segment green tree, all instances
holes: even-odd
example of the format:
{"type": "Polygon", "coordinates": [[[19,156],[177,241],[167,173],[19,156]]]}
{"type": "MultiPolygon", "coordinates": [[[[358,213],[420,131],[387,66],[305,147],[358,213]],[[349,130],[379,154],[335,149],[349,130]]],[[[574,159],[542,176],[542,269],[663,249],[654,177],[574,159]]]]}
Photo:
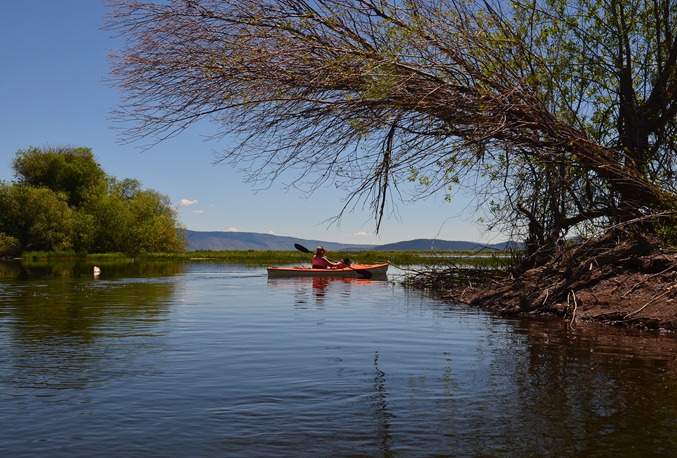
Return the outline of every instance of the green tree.
{"type": "Polygon", "coordinates": [[[20,255],[21,251],[21,245],[18,239],[5,233],[0,232],[0,257],[14,257],[20,255]]]}
{"type": "Polygon", "coordinates": [[[18,178],[16,184],[0,183],[0,252],[11,252],[31,250],[58,251],[73,250],[77,252],[122,252],[130,254],[145,252],[177,252],[185,249],[185,239],[181,237],[181,227],[169,198],[153,190],[144,190],[138,180],[130,179],[118,180],[105,174],[88,148],[50,148],[43,150],[32,148],[18,152],[13,164],[18,178]]]}
{"type": "Polygon", "coordinates": [[[131,209],[130,213],[132,217],[130,232],[131,236],[131,245],[137,250],[144,252],[154,252],[161,251],[178,252],[184,250],[184,242],[177,232],[178,227],[175,222],[175,212],[168,197],[152,190],[145,190],[137,193],[128,201],[131,209]]]}
{"type": "Polygon", "coordinates": [[[89,239],[89,252],[128,252],[129,248],[128,237],[128,222],[130,218],[128,214],[129,209],[124,200],[118,195],[114,193],[107,193],[98,198],[87,202],[83,208],[86,214],[89,218],[89,222],[93,230],[89,239]]]}
{"type": "Polygon", "coordinates": [[[35,187],[24,185],[10,185],[3,183],[0,187],[0,232],[18,241],[23,251],[66,251],[73,248],[72,239],[74,224],[74,213],[68,205],[65,193],[58,193],[44,187],[35,187]]]}
{"type": "Polygon", "coordinates": [[[92,218],[92,225],[97,228],[96,233],[91,242],[91,250],[104,252],[119,251],[131,254],[146,252],[179,252],[185,250],[185,241],[177,230],[181,228],[176,219],[176,213],[168,197],[153,190],[143,190],[139,181],[132,179],[117,180],[111,179],[109,185],[109,192],[98,199],[88,202],[86,206],[87,212],[92,218]]]}
{"type": "Polygon", "coordinates": [[[46,187],[56,192],[64,192],[67,196],[69,205],[77,207],[91,194],[95,195],[105,192],[106,180],[106,174],[95,160],[90,148],[36,148],[32,147],[18,152],[13,162],[13,166],[19,183],[30,185],[36,187],[46,187]]]}
{"type": "Polygon", "coordinates": [[[645,217],[673,213],[677,203],[674,156],[677,137],[677,2],[670,0],[485,1],[445,0],[369,0],[308,2],[301,0],[191,0],[163,3],[138,0],[113,0],[109,27],[128,39],[128,45],[115,60],[113,76],[127,97],[119,119],[133,122],[124,137],[131,140],[153,136],[158,141],[177,134],[197,120],[211,118],[223,129],[216,134],[233,136],[242,142],[222,155],[222,160],[247,164],[252,180],[270,181],[285,171],[300,171],[299,183],[313,190],[331,183],[348,192],[346,207],[363,203],[373,208],[378,226],[391,197],[411,191],[414,199],[475,184],[480,201],[498,210],[499,221],[490,221],[533,241],[536,248],[553,244],[572,229],[598,224],[603,228],[645,217]]]}

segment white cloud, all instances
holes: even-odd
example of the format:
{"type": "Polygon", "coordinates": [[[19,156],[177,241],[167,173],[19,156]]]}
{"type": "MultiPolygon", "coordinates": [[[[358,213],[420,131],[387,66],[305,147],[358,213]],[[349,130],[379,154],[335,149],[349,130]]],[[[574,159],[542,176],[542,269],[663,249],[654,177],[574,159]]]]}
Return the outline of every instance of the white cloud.
{"type": "Polygon", "coordinates": [[[198,201],[197,200],[181,199],[180,201],[180,205],[185,206],[193,205],[198,203],[198,201]]]}
{"type": "Polygon", "coordinates": [[[227,229],[226,232],[239,232],[241,231],[237,228],[235,227],[231,227],[227,229]]]}
{"type": "Polygon", "coordinates": [[[270,235],[276,235],[274,231],[273,230],[269,230],[268,233],[270,235]]]}
{"type": "Polygon", "coordinates": [[[202,214],[206,212],[205,211],[200,209],[196,210],[194,210],[190,213],[198,214],[202,214]]]}
{"type": "Polygon", "coordinates": [[[371,234],[367,232],[361,231],[353,234],[355,236],[363,237],[370,236],[371,234]]]}

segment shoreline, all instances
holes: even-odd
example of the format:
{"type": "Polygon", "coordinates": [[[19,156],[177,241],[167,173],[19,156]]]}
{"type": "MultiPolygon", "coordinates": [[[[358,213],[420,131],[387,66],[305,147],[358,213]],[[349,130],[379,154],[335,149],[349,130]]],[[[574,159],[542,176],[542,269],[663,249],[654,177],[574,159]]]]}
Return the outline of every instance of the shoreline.
{"type": "Polygon", "coordinates": [[[609,236],[599,240],[586,242],[564,249],[545,265],[526,270],[518,276],[467,286],[444,289],[436,293],[442,300],[450,300],[492,311],[503,316],[513,316],[535,314],[557,315],[574,323],[578,321],[592,321],[609,325],[677,332],[677,251],[660,249],[656,241],[641,237],[616,242],[609,236]]]}

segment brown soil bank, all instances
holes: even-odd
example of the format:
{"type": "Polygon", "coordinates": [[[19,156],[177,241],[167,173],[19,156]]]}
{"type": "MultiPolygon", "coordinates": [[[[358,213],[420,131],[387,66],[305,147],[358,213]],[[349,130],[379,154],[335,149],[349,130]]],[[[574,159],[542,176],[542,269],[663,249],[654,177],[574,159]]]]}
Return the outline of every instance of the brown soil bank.
{"type": "Polygon", "coordinates": [[[493,287],[486,284],[446,291],[443,297],[492,310],[504,315],[535,313],[553,313],[571,320],[591,320],[603,323],[652,329],[677,330],[677,251],[660,249],[659,241],[643,236],[619,240],[610,234],[602,238],[585,242],[563,250],[545,265],[527,270],[518,276],[492,281],[493,287]]]}

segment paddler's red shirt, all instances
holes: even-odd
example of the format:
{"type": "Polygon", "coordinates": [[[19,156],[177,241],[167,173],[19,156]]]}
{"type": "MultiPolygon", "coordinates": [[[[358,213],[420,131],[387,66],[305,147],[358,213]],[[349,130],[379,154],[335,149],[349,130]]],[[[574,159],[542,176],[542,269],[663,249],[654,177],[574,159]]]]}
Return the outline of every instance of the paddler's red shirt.
{"type": "Polygon", "coordinates": [[[331,268],[335,265],[334,264],[330,262],[326,256],[319,256],[315,255],[313,258],[312,263],[313,268],[331,268]]]}

